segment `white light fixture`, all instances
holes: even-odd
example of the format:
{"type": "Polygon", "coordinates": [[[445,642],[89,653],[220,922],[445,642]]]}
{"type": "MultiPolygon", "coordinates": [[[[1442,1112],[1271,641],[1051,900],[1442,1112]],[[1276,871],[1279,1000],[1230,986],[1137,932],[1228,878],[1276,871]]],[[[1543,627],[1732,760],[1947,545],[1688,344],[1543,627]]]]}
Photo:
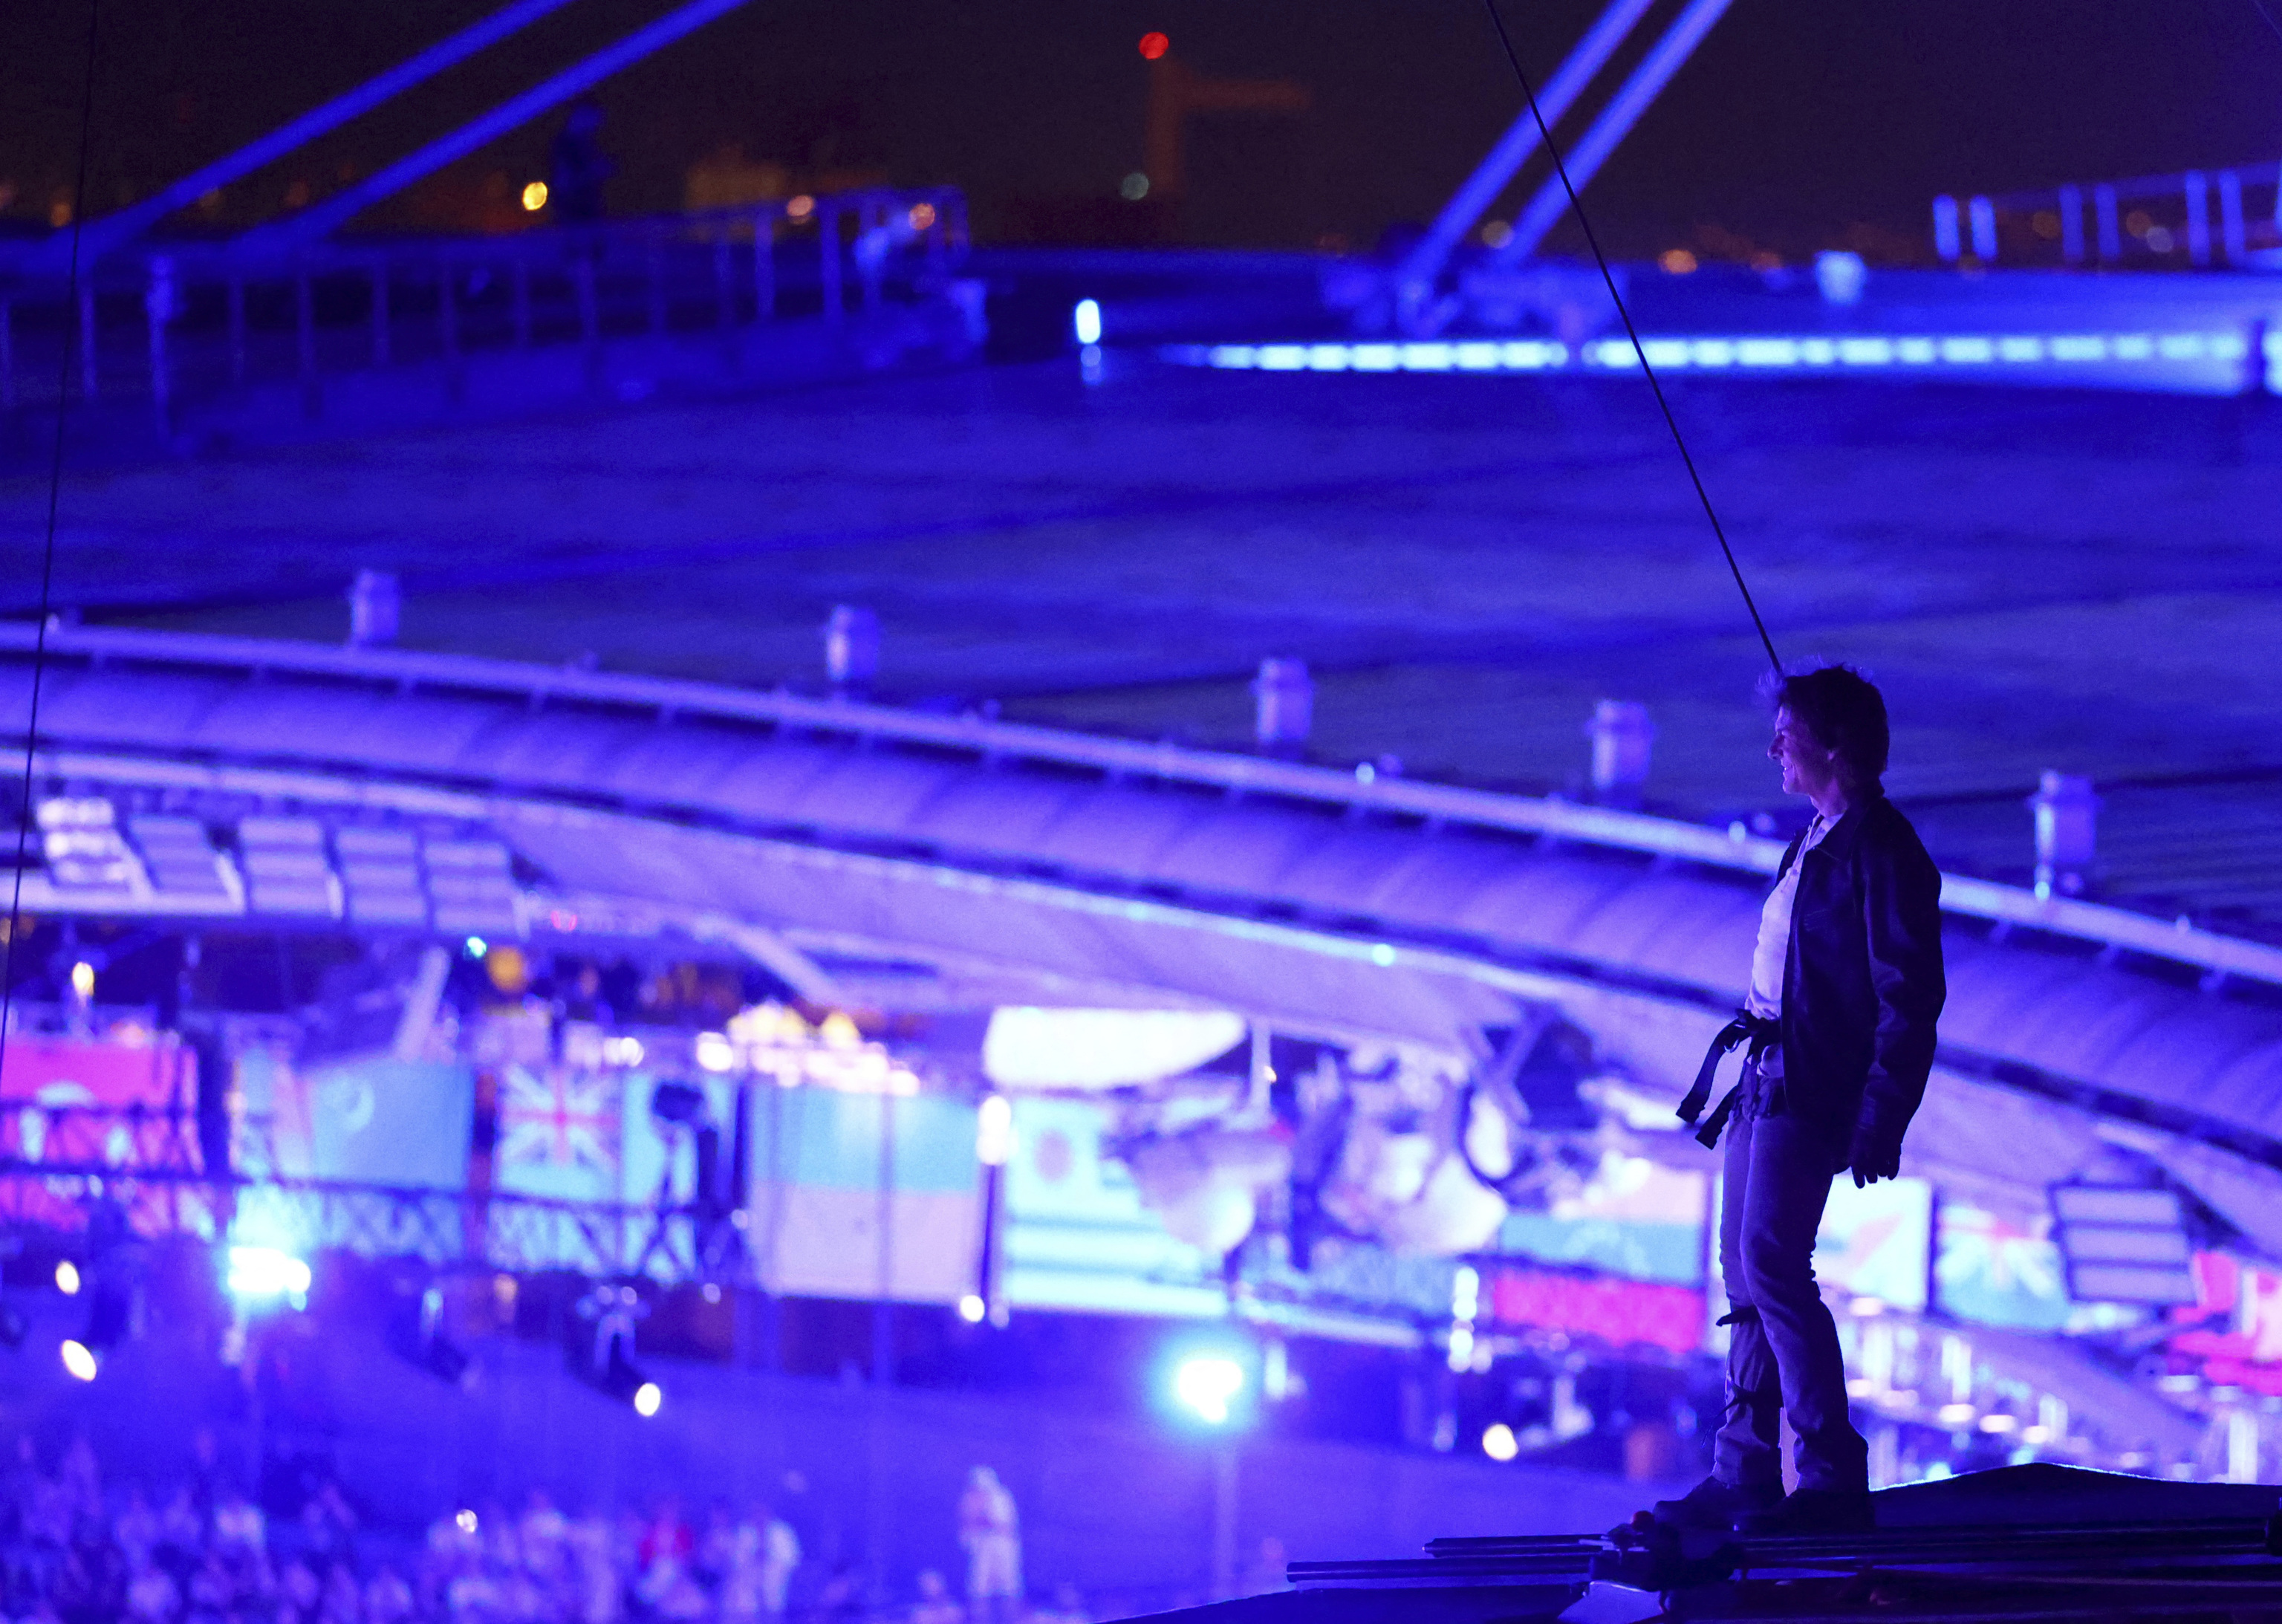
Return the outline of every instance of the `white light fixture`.
{"type": "Polygon", "coordinates": [[[304,1260],[269,1246],[232,1246],[228,1249],[227,1288],[233,1296],[249,1302],[286,1297],[299,1307],[312,1283],[312,1270],[304,1260]]]}
{"type": "Polygon", "coordinates": [[[1185,1357],[1176,1368],[1174,1385],[1175,1395],[1184,1406],[1210,1426],[1224,1426],[1230,1418],[1232,1402],[1241,1394],[1246,1381],[1242,1365],[1233,1358],[1217,1355],[1200,1355],[1185,1357]]]}
{"type": "Polygon", "coordinates": [[[1072,324],[1074,337],[1080,346],[1098,345],[1102,337],[1103,326],[1101,307],[1096,299],[1085,299],[1078,302],[1073,309],[1072,324]]]}
{"type": "Polygon", "coordinates": [[[1016,1145],[1011,1101],[1004,1094],[986,1094],[978,1106],[976,1135],[977,1160],[986,1167],[1004,1167],[1011,1159],[1016,1145]]]}
{"type": "Polygon", "coordinates": [[[1248,1029],[1242,1016],[1223,1011],[1101,1009],[1007,1006],[993,1011],[984,1038],[982,1065],[990,1080],[1004,1088],[1111,1088],[1155,1081],[1191,1071],[1232,1049],[1246,1037],[1248,1029]]]}

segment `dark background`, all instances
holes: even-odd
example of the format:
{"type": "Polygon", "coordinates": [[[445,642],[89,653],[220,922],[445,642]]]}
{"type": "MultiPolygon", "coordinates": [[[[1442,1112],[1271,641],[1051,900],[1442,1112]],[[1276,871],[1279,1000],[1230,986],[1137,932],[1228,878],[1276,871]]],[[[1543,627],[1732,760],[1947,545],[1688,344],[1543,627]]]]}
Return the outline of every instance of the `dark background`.
{"type": "MultiPolygon", "coordinates": [[[[790,167],[798,184],[864,176],[966,187],[982,240],[1111,240],[1120,229],[1118,182],[1140,165],[1146,74],[1135,41],[1158,28],[1197,72],[1298,82],[1313,97],[1301,116],[1215,115],[1192,126],[1191,194],[1159,239],[1262,246],[1369,247],[1391,222],[1425,218],[1517,109],[1517,91],[1479,0],[754,0],[604,87],[616,213],[679,208],[687,167],[728,144],[790,167]]],[[[1789,253],[1828,245],[1866,225],[1915,240],[1930,196],[2282,156],[2282,44],[2250,0],[1739,0],[1587,195],[1619,246],[1638,253],[1716,227],[1789,253]]],[[[99,0],[88,208],[101,213],[250,139],[493,9],[467,0],[242,0],[199,8],[168,0],[99,0]]],[[[296,180],[320,197],[667,9],[665,0],[578,0],[559,14],[235,189],[204,222],[218,229],[275,213],[296,180]]],[[[0,183],[12,222],[35,229],[69,192],[90,27],[88,0],[11,7],[0,73],[0,183]]],[[[371,227],[448,223],[543,172],[556,114],[506,138],[365,221],[371,227]]],[[[1576,0],[1502,0],[1532,71],[1548,73],[1595,11],[1576,0]]]]}

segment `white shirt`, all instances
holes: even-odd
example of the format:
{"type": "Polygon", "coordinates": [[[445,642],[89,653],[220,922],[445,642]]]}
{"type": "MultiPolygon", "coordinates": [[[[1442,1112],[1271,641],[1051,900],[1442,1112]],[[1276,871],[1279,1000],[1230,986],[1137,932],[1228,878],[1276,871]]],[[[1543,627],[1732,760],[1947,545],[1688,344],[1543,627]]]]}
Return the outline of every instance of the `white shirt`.
{"type": "Polygon", "coordinates": [[[1820,843],[1831,826],[1819,813],[1812,823],[1788,871],[1771,890],[1765,902],[1752,959],[1750,983],[1745,1004],[1748,1013],[1764,1019],[1776,1019],[1781,1013],[1783,986],[1796,892],[1805,852],[1820,843]]]}

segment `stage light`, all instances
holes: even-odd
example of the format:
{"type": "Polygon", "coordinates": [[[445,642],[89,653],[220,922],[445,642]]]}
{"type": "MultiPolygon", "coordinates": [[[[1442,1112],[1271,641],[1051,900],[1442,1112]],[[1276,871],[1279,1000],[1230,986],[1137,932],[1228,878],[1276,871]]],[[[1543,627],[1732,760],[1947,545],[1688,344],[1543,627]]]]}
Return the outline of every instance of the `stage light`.
{"type": "Polygon", "coordinates": [[[1169,38],[1165,33],[1152,31],[1142,35],[1138,43],[1139,54],[1146,60],[1154,61],[1165,58],[1169,49],[1169,38]]]}
{"type": "Polygon", "coordinates": [[[976,1294],[969,1294],[961,1297],[958,1305],[958,1311],[961,1319],[969,1325],[981,1324],[986,1316],[987,1306],[982,1298],[976,1294]]]}
{"type": "Polygon", "coordinates": [[[1010,1161],[1015,1146],[1014,1130],[1011,1103],[1005,1096],[995,1093],[984,1096],[977,1110],[976,1152],[978,1161],[986,1167],[1002,1167],[1010,1161]]]}
{"type": "Polygon", "coordinates": [[[486,977],[496,991],[507,998],[518,998],[527,991],[531,978],[530,962],[523,951],[515,945],[503,944],[491,949],[485,956],[484,962],[486,977]]]}
{"type": "Polygon", "coordinates": [[[663,1390],[634,1364],[630,1356],[638,1320],[649,1312],[634,1286],[602,1284],[595,1287],[576,1308],[577,1317],[592,1323],[592,1332],[574,1331],[566,1349],[571,1372],[611,1399],[627,1404],[645,1418],[655,1415],[663,1403],[663,1390]]]}
{"type": "Polygon", "coordinates": [[[488,944],[481,936],[471,936],[465,939],[464,949],[467,955],[472,958],[481,959],[488,952],[488,944]]]}
{"type": "Polygon", "coordinates": [[[470,1355],[449,1340],[442,1328],[445,1303],[442,1287],[431,1284],[416,1297],[408,1296],[400,1301],[392,1315],[385,1336],[389,1346],[400,1357],[451,1386],[465,1386],[473,1364],[470,1355]]]}
{"type": "Polygon", "coordinates": [[[67,1373],[82,1382],[93,1382],[97,1375],[97,1364],[95,1354],[83,1343],[76,1340],[66,1340],[60,1346],[60,1358],[67,1373]]]}
{"type": "Polygon", "coordinates": [[[74,995],[82,1001],[90,1000],[94,995],[97,971],[89,961],[82,960],[74,963],[70,972],[70,983],[74,995]]]}
{"type": "Polygon", "coordinates": [[[1073,332],[1077,343],[1083,346],[1098,344],[1102,336],[1102,315],[1098,302],[1091,299],[1079,300],[1074,309],[1072,319],[1073,332]]]}
{"type": "Polygon", "coordinates": [[[228,1252],[227,1288],[233,1296],[248,1302],[285,1297],[298,1308],[303,1305],[312,1281],[312,1272],[307,1262],[274,1247],[253,1246],[231,1246],[228,1252]]]}
{"type": "Polygon", "coordinates": [[[1485,1455],[1492,1460],[1502,1463],[1516,1459],[1519,1451],[1517,1440],[1512,1427],[1503,1423],[1495,1423],[1485,1430],[1481,1441],[1481,1447],[1485,1455]]]}
{"type": "Polygon", "coordinates": [[[67,1296],[77,1295],[81,1290],[82,1283],[81,1272],[74,1262],[66,1259],[58,1261],[54,1271],[54,1281],[58,1291],[67,1296]]]}
{"type": "Polygon", "coordinates": [[[654,1417],[662,1406],[664,1392],[658,1384],[648,1377],[627,1356],[620,1342],[612,1341],[605,1363],[599,1375],[592,1379],[595,1386],[609,1397],[631,1406],[641,1418],[654,1417]]]}
{"type": "Polygon", "coordinates": [[[1224,1426],[1230,1418],[1232,1401],[1240,1395],[1246,1383],[1243,1366],[1234,1359],[1222,1355],[1202,1355],[1185,1357],[1176,1368],[1174,1385],[1175,1394],[1183,1405],[1210,1426],[1224,1426]]]}
{"type": "Polygon", "coordinates": [[[937,211],[932,203],[921,202],[912,206],[908,212],[907,217],[911,229],[914,231],[925,231],[933,227],[937,219],[937,211]]]}
{"type": "Polygon", "coordinates": [[[725,1073],[733,1069],[736,1062],[736,1050],[731,1040],[724,1033],[707,1031],[697,1034],[694,1045],[694,1056],[700,1068],[718,1073],[725,1073]]]}
{"type": "Polygon", "coordinates": [[[525,212],[537,213],[545,207],[548,199],[549,189],[544,181],[532,181],[523,189],[521,196],[522,206],[525,212]]]}
{"type": "Polygon", "coordinates": [[[462,1509],[454,1514],[454,1524],[462,1534],[471,1535],[477,1533],[478,1527],[478,1516],[472,1509],[462,1509]]]}
{"type": "Polygon", "coordinates": [[[811,195],[801,194],[794,197],[788,201],[785,211],[788,218],[796,221],[808,219],[815,211],[815,199],[811,195]]]}

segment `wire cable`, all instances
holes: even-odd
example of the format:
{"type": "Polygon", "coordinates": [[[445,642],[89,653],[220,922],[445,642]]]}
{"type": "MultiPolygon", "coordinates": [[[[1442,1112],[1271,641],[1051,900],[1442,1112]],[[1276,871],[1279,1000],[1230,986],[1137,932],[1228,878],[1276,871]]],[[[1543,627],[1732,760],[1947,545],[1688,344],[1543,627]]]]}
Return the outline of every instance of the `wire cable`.
{"type": "Polygon", "coordinates": [[[4,942],[0,942],[0,1068],[4,1068],[12,999],[14,954],[23,930],[21,899],[34,811],[32,789],[43,677],[46,657],[71,376],[78,355],[79,326],[76,320],[82,273],[81,258],[97,60],[100,0],[89,0],[87,50],[78,149],[71,204],[71,253],[67,279],[68,293],[61,354],[37,618],[23,762],[24,807],[17,828],[10,905],[4,942]]]}
{"type": "Polygon", "coordinates": [[[1533,82],[1522,66],[1495,0],[1483,0],[1507,59],[1524,92],[1544,148],[1551,159],[1571,208],[1583,231],[1642,372],[1646,376],[1665,421],[1771,664],[1778,676],[1783,673],[1781,663],[1708,493],[1615,279],[1609,261],[1585,212],[1564,159],[1541,112],[1533,82]]]}

